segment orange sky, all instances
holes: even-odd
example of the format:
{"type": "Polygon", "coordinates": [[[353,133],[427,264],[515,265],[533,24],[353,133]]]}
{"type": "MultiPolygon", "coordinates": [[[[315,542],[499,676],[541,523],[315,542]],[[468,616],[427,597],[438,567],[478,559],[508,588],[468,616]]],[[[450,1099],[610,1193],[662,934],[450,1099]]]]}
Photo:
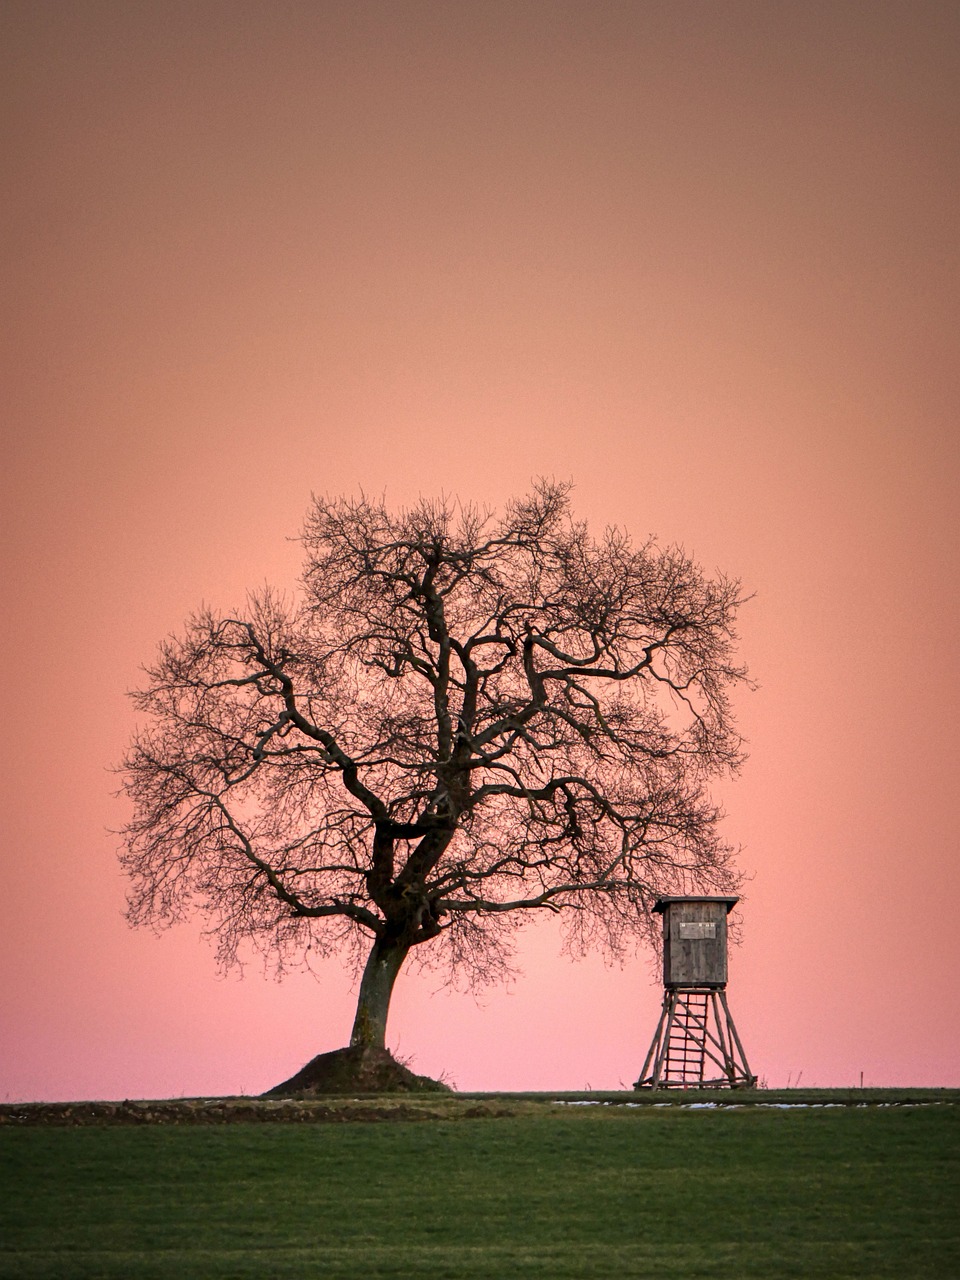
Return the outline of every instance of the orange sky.
{"type": "MultiPolygon", "coordinates": [[[[573,479],[578,513],[683,544],[707,567],[739,575],[756,596],[743,612],[742,651],[760,688],[738,700],[751,757],[739,782],[723,786],[728,832],[750,877],[728,995],[753,1069],[770,1084],[960,1085],[957,999],[958,551],[958,273],[960,9],[952,0],[781,3],[777,0],[580,0],[165,2],[7,0],[0,11],[3,150],[5,720],[0,885],[0,1100],[259,1092],[349,1036],[353,997],[338,967],[276,986],[250,967],[243,982],[220,979],[198,924],[156,938],[127,928],[111,828],[125,819],[110,772],[133,728],[125,695],[159,640],[202,601],[229,606],[264,579],[293,584],[298,529],[312,491],[385,493],[397,505],[441,490],[497,505],[541,473],[573,479]]],[[[473,1089],[614,1087],[635,1080],[656,1023],[661,992],[646,956],[618,969],[561,959],[550,928],[528,931],[521,979],[475,1001],[411,970],[400,978],[388,1039],[416,1068],[473,1089]]]]}

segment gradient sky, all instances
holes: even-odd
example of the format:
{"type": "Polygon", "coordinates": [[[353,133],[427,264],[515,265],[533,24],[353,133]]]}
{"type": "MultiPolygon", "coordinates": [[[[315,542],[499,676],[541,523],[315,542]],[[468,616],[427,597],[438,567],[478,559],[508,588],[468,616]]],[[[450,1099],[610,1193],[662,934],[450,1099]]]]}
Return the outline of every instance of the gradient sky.
{"type": "MultiPolygon", "coordinates": [[[[960,1085],[958,870],[958,275],[960,8],[953,0],[499,0],[391,2],[5,0],[0,9],[3,152],[4,714],[0,866],[0,1101],[260,1092],[350,1035],[352,978],[332,962],[314,979],[220,978],[199,923],[156,936],[128,928],[113,835],[126,816],[111,772],[134,726],[126,696],[159,641],[202,601],[230,608],[264,579],[291,587],[299,564],[295,537],[312,492],[380,494],[399,505],[439,491],[497,505],[542,473],[574,481],[577,513],[684,545],[707,567],[740,576],[755,596],[742,615],[742,653],[759,687],[737,701],[751,756],[740,779],[720,789],[748,877],[728,996],[753,1070],[773,1085],[960,1085]]],[[[387,1040],[418,1069],[470,1089],[615,1088],[637,1078],[662,998],[648,955],[619,968],[561,958],[551,925],[526,931],[521,978],[476,1000],[410,968],[399,981],[387,1040]]]]}

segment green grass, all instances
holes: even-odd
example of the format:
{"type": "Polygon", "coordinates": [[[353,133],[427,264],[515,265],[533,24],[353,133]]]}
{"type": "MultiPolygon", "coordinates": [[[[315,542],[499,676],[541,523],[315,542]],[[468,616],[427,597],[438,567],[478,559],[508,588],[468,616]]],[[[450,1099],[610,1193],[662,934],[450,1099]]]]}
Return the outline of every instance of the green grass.
{"type": "Polygon", "coordinates": [[[0,1131],[0,1277],[178,1277],[410,1277],[453,1278],[682,1277],[813,1277],[914,1280],[960,1277],[960,1107],[696,1111],[610,1108],[555,1108],[499,1119],[341,1124],[236,1124],[217,1126],[3,1127],[0,1131]]]}

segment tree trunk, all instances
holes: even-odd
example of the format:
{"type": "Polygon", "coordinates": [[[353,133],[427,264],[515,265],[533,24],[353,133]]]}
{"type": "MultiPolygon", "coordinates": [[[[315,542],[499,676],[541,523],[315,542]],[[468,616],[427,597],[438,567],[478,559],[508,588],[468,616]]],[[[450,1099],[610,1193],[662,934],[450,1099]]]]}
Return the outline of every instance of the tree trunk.
{"type": "Polygon", "coordinates": [[[356,1015],[350,1043],[352,1047],[366,1047],[385,1048],[385,1033],[390,1001],[395,981],[410,948],[377,938],[374,942],[361,981],[356,1015]]]}

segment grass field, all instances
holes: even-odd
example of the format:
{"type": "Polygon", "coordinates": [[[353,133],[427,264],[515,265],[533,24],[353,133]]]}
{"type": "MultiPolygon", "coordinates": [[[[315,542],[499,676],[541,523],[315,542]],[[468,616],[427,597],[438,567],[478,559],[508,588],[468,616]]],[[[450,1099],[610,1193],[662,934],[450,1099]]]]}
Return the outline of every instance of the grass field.
{"type": "Polygon", "coordinates": [[[0,1277],[204,1278],[209,1277],[410,1277],[453,1278],[682,1277],[830,1277],[956,1280],[960,1275],[960,1106],[717,1110],[540,1105],[500,1117],[342,1124],[92,1125],[77,1127],[0,1127],[0,1277]]]}

